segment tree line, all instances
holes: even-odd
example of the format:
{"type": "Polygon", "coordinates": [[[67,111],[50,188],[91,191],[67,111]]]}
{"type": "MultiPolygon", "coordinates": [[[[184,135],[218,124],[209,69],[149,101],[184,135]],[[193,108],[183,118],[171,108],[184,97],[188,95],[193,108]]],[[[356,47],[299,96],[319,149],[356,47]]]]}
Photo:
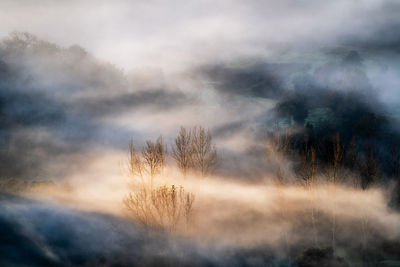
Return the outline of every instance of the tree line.
{"type": "Polygon", "coordinates": [[[367,189],[372,185],[384,181],[384,177],[398,178],[400,171],[400,152],[397,145],[394,141],[389,147],[384,150],[373,142],[366,142],[352,138],[350,142],[343,141],[338,133],[332,136],[321,139],[315,139],[311,138],[306,134],[291,133],[289,129],[282,133],[276,133],[270,132],[267,134],[268,154],[270,156],[274,153],[279,153],[288,158],[294,162],[293,169],[296,177],[301,181],[307,183],[315,178],[317,173],[327,177],[329,181],[336,183],[340,182],[351,183],[356,187],[367,189]],[[348,180],[352,177],[353,181],[348,180]]]}

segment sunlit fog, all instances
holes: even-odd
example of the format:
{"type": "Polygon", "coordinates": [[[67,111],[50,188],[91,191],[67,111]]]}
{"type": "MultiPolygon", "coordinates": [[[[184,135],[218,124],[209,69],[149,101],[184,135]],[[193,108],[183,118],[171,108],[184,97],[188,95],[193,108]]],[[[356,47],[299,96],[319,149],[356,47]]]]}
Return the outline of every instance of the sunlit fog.
{"type": "Polygon", "coordinates": [[[311,266],[400,266],[400,31],[400,2],[394,0],[322,1],[316,0],[244,1],[240,0],[202,1],[127,0],[107,1],[0,0],[0,266],[311,266]]]}

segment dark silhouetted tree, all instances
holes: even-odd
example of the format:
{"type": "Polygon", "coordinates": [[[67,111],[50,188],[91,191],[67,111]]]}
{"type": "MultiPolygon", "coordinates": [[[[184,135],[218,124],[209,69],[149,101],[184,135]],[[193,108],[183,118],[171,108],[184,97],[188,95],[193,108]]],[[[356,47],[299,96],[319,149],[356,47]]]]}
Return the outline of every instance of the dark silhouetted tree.
{"type": "Polygon", "coordinates": [[[203,177],[208,174],[212,172],[216,168],[217,162],[217,152],[215,147],[212,143],[212,138],[211,134],[209,130],[206,131],[202,126],[193,128],[192,133],[193,137],[192,138],[193,164],[194,168],[201,173],[203,177]]]}
{"type": "Polygon", "coordinates": [[[192,143],[193,142],[192,135],[192,131],[187,129],[183,127],[181,127],[177,137],[176,137],[175,141],[175,145],[172,149],[172,155],[176,162],[179,168],[185,177],[186,177],[187,172],[189,169],[193,167],[193,153],[194,151],[192,143]]]}
{"type": "Polygon", "coordinates": [[[144,163],[146,167],[145,169],[150,176],[151,178],[151,185],[153,184],[153,180],[156,175],[160,173],[165,163],[166,151],[166,149],[163,143],[163,140],[161,136],[155,142],[148,140],[147,139],[145,147],[142,150],[142,155],[144,163]]]}

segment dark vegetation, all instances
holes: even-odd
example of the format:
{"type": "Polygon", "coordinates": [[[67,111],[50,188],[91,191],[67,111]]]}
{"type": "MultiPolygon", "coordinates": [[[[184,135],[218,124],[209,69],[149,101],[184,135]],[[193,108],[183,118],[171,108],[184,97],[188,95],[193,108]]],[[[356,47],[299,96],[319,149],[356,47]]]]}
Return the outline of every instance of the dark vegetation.
{"type": "Polygon", "coordinates": [[[318,173],[327,174],[333,179],[340,178],[342,182],[366,189],[372,185],[384,183],[394,180],[397,184],[397,188],[393,194],[393,200],[398,206],[400,156],[399,152],[400,136],[394,120],[387,112],[384,106],[378,99],[364,71],[362,59],[357,52],[353,51],[338,63],[328,63],[316,69],[310,74],[300,76],[294,79],[294,90],[286,92],[275,108],[276,117],[274,131],[278,139],[282,139],[286,146],[279,149],[297,163],[295,168],[299,177],[306,179],[310,176],[306,171],[314,167],[318,173]]]}
{"type": "Polygon", "coordinates": [[[350,266],[341,258],[337,257],[335,257],[332,249],[330,248],[321,249],[315,248],[310,248],[302,253],[298,258],[296,261],[298,267],[316,267],[320,266],[335,267],[346,267],[350,266]]]}

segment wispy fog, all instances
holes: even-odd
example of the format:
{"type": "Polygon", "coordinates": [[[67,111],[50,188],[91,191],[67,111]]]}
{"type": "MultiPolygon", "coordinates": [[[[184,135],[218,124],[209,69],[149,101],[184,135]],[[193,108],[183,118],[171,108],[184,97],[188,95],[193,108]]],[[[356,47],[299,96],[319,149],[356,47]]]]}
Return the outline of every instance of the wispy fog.
{"type": "Polygon", "coordinates": [[[213,60],[228,60],[238,56],[275,57],[284,53],[294,53],[300,49],[308,50],[323,46],[336,46],[361,45],[365,48],[381,49],[395,47],[399,39],[392,32],[398,25],[398,4],[396,0],[376,1],[371,0],[355,1],[347,1],[343,0],[331,2],[286,0],[282,1],[217,1],[132,1],[58,1],[56,5],[51,1],[6,1],[1,2],[1,31],[4,37],[10,31],[27,31],[47,40],[66,46],[77,43],[91,51],[99,57],[129,70],[151,66],[167,71],[174,70],[182,65],[203,63],[213,60]]]}
{"type": "MultiPolygon", "coordinates": [[[[395,0],[321,1],[317,0],[243,1],[166,1],[162,0],[136,1],[55,1],[1,0],[0,5],[0,190],[0,265],[31,266],[128,266],[177,266],[390,266],[399,265],[400,223],[400,96],[399,92],[400,76],[400,3],[395,0]],[[154,204],[157,192],[174,193],[180,191],[180,201],[186,198],[186,209],[194,208],[184,227],[168,231],[155,224],[154,213],[144,226],[125,202],[129,195],[154,204]],[[206,172],[195,164],[196,138],[200,139],[201,126],[205,128],[202,138],[209,141],[203,160],[212,162],[206,172]],[[178,133],[182,125],[187,133],[188,173],[177,159],[178,133]],[[160,171],[141,173],[152,160],[146,160],[146,148],[163,154],[160,171]],[[151,181],[151,186],[141,191],[140,180],[151,181]],[[192,193],[193,207],[188,205],[192,193]]],[[[162,211],[156,207],[157,213],[163,223],[162,211]]]]}

